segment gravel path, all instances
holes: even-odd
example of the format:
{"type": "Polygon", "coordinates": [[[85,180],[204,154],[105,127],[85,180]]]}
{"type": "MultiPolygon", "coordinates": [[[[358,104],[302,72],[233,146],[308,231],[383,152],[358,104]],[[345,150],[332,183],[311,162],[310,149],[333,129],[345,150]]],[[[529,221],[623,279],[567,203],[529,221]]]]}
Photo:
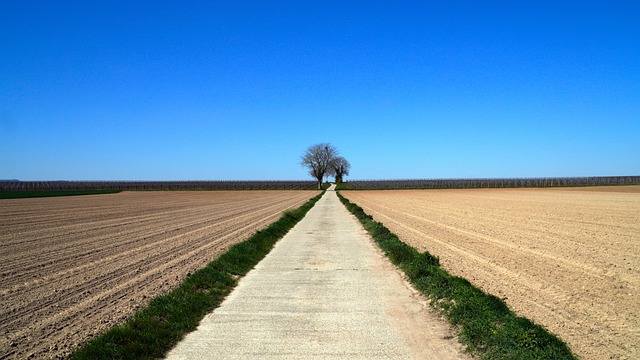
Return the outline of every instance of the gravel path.
{"type": "Polygon", "coordinates": [[[191,333],[168,354],[169,359],[223,358],[298,359],[348,359],[417,358],[457,359],[466,358],[446,323],[431,313],[424,300],[404,282],[403,278],[380,252],[357,220],[343,207],[334,191],[328,191],[300,223],[276,245],[272,252],[247,275],[220,307],[206,317],[195,332],[191,333]]]}

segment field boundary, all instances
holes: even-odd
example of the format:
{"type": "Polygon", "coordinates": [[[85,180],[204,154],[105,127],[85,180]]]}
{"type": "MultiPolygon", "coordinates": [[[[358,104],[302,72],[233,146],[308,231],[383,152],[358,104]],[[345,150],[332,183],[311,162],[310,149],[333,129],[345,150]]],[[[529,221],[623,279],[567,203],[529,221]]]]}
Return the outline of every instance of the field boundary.
{"type": "Polygon", "coordinates": [[[402,270],[414,287],[429,298],[432,306],[446,317],[453,326],[459,329],[459,339],[467,348],[470,353],[483,359],[577,359],[564,342],[541,326],[523,317],[517,316],[502,300],[479,289],[463,278],[451,275],[440,266],[438,258],[427,252],[421,253],[401,240],[381,223],[377,222],[360,207],[352,203],[338,193],[339,198],[349,211],[355,215],[393,264],[402,270]]]}
{"type": "Polygon", "coordinates": [[[201,319],[221,304],[224,299],[238,283],[239,279],[247,273],[270,252],[276,242],[286,235],[291,228],[300,221],[322,196],[323,192],[296,209],[285,211],[281,218],[245,241],[235,245],[205,267],[188,276],[182,284],[168,294],[153,299],[148,306],[138,311],[126,322],[109,330],[86,343],[71,355],[71,359],[153,359],[162,357],[188,333],[196,329],[201,319]]]}
{"type": "Polygon", "coordinates": [[[73,196],[93,195],[110,194],[120,193],[122,190],[48,190],[39,190],[35,191],[0,191],[0,199],[8,199],[31,198],[50,197],[73,196]]]}

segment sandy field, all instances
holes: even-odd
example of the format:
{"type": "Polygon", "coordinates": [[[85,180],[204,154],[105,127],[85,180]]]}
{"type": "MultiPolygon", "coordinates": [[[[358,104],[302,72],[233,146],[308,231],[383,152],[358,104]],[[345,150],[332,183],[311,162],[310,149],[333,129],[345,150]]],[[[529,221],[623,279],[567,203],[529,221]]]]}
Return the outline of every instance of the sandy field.
{"type": "Polygon", "coordinates": [[[64,357],[74,348],[96,334],[124,321],[137,309],[158,295],[166,293],[180,283],[188,274],[210,262],[231,245],[243,241],[259,229],[278,219],[285,209],[297,207],[319,193],[315,191],[217,191],[213,192],[128,192],[106,195],[6,200],[0,200],[0,330],[0,358],[49,358],[64,357]]]}
{"type": "Polygon", "coordinates": [[[382,222],[405,242],[440,257],[442,265],[452,273],[467,279],[484,290],[501,298],[516,312],[537,322],[565,340],[576,354],[585,359],[640,359],[640,224],[640,186],[615,187],[526,189],[410,190],[384,191],[341,191],[344,196],[361,207],[378,221],[382,222]]]}

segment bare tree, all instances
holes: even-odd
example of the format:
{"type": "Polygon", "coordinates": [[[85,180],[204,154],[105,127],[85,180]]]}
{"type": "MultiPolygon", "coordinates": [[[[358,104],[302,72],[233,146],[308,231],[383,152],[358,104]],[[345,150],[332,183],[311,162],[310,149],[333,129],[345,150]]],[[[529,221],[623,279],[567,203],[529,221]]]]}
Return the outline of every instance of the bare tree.
{"type": "Polygon", "coordinates": [[[318,180],[318,188],[321,189],[323,177],[327,174],[332,174],[332,164],[338,155],[338,151],[335,147],[328,143],[321,143],[310,146],[302,156],[301,159],[301,165],[309,169],[309,174],[318,180]]]}
{"type": "Polygon", "coordinates": [[[345,158],[341,156],[337,156],[332,163],[332,175],[334,175],[336,183],[340,183],[343,182],[343,177],[349,175],[350,164],[345,158]]]}

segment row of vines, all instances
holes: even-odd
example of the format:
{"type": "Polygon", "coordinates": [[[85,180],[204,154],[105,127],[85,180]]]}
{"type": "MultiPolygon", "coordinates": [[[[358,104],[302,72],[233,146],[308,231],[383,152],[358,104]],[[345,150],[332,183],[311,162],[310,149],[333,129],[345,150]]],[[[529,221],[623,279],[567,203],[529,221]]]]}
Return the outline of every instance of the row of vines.
{"type": "Polygon", "coordinates": [[[567,187],[590,186],[635,185],[640,184],[640,176],[610,176],[608,177],[587,177],[531,178],[463,179],[417,179],[395,180],[359,180],[351,181],[341,188],[350,189],[360,189],[364,190],[371,189],[445,189],[468,188],[511,188],[534,187],[567,187]]]}
{"type": "MultiPolygon", "coordinates": [[[[0,181],[0,191],[38,191],[115,190],[126,191],[135,190],[296,190],[315,189],[317,185],[314,181],[0,181]]],[[[571,177],[549,178],[503,178],[491,179],[487,178],[475,179],[416,179],[394,180],[356,180],[340,185],[341,189],[444,189],[467,188],[510,188],[533,187],[565,187],[588,186],[640,185],[640,176],[610,176],[608,177],[571,177]]]]}
{"type": "Polygon", "coordinates": [[[135,190],[251,190],[299,190],[314,189],[318,187],[316,181],[5,181],[0,183],[0,191],[41,191],[116,190],[126,191],[135,190]]]}

